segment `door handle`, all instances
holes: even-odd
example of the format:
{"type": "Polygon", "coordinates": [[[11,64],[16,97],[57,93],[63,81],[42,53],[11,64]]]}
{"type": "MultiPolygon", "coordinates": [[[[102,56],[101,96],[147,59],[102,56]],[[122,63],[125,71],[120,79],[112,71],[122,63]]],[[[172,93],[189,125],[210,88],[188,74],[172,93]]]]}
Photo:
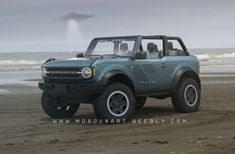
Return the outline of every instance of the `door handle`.
{"type": "Polygon", "coordinates": [[[165,68],[165,63],[162,63],[161,66],[163,68],[165,68]]]}

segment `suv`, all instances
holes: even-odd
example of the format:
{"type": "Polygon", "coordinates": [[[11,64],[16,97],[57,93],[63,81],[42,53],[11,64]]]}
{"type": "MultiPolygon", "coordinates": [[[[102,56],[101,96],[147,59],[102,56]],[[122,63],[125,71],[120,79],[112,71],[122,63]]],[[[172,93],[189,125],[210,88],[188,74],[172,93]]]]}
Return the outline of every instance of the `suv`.
{"type": "Polygon", "coordinates": [[[170,37],[159,35],[153,36],[135,36],[107,37],[97,38],[93,39],[85,53],[79,53],[76,58],[59,60],[51,58],[44,63],[41,68],[41,75],[45,82],[39,82],[39,88],[43,90],[41,101],[42,107],[46,114],[53,118],[68,118],[73,116],[78,110],[80,103],[89,103],[93,104],[94,110],[97,118],[108,120],[129,120],[136,110],[144,106],[147,97],[153,97],[157,99],[163,99],[171,96],[173,105],[176,111],[189,113],[197,111],[200,103],[200,99],[201,87],[199,75],[199,60],[194,56],[190,55],[182,40],[178,37],[170,37]]]}

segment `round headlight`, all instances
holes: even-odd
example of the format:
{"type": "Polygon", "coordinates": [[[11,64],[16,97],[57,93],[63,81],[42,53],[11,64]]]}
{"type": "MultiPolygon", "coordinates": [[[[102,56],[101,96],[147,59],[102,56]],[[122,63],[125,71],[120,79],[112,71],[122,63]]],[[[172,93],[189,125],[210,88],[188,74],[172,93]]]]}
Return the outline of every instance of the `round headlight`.
{"type": "Polygon", "coordinates": [[[92,72],[90,68],[86,67],[82,69],[82,76],[85,78],[90,78],[92,74],[92,72]]]}
{"type": "Polygon", "coordinates": [[[41,70],[41,75],[42,77],[46,77],[47,71],[45,67],[42,67],[41,70]]]}

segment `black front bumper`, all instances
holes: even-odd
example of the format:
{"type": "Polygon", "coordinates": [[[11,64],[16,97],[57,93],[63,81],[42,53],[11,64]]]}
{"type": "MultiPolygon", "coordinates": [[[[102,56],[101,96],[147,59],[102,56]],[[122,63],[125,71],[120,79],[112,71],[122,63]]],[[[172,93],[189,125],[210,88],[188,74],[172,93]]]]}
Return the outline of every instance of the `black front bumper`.
{"type": "Polygon", "coordinates": [[[103,92],[105,88],[105,85],[97,84],[69,84],[51,83],[39,82],[38,85],[39,88],[45,92],[47,92],[55,97],[60,97],[66,99],[84,101],[84,102],[91,101],[93,97],[92,96],[99,94],[103,92]]]}

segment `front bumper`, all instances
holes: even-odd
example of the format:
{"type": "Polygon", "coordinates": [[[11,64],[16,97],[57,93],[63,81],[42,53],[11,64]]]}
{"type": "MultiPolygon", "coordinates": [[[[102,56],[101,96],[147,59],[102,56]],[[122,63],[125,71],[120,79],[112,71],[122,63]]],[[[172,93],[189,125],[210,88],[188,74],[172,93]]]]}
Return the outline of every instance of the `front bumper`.
{"type": "Polygon", "coordinates": [[[99,84],[69,84],[51,83],[39,82],[38,85],[39,88],[45,92],[47,92],[55,97],[60,98],[66,99],[83,101],[85,102],[90,101],[92,100],[92,96],[102,93],[105,88],[105,85],[99,84]]]}

